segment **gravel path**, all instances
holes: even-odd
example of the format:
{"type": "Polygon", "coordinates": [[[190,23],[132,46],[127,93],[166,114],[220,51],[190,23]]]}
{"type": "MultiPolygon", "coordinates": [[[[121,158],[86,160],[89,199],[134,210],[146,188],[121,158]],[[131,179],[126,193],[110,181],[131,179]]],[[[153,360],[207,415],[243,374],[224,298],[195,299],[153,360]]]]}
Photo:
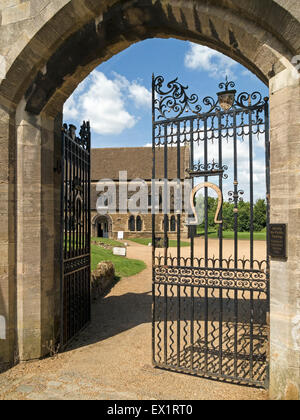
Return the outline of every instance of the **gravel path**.
{"type": "MultiPolygon", "coordinates": [[[[92,323],[77,339],[67,351],[52,358],[20,364],[0,376],[0,399],[26,399],[30,400],[55,399],[143,400],[151,399],[162,400],[267,400],[267,393],[261,390],[221,383],[182,374],[153,369],[151,365],[151,248],[131,242],[128,248],[128,257],[144,260],[148,268],[134,277],[122,279],[106,298],[100,300],[93,305],[92,323]]],[[[264,243],[257,245],[264,253],[264,243]]]]}

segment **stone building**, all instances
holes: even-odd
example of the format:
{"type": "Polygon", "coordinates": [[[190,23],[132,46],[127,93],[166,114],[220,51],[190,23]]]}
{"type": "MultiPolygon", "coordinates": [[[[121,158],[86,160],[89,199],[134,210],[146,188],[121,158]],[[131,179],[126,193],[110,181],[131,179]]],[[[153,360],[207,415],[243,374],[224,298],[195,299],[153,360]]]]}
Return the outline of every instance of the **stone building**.
{"type": "MultiPolygon", "coordinates": [[[[93,237],[118,238],[118,232],[123,232],[124,239],[137,238],[152,238],[151,190],[152,170],[153,163],[151,147],[132,147],[130,148],[106,148],[92,149],[91,154],[91,233],[93,237]],[[126,172],[127,177],[126,188],[136,180],[142,180],[146,182],[148,187],[148,198],[147,209],[134,213],[120,209],[119,195],[121,182],[120,177],[120,172],[126,172]],[[105,214],[99,214],[97,211],[97,199],[103,193],[97,191],[97,185],[99,181],[110,179],[115,183],[116,189],[116,212],[105,214]]],[[[173,191],[171,190],[171,195],[170,212],[168,215],[168,235],[170,239],[176,238],[177,234],[177,219],[174,212],[173,191]]],[[[168,151],[168,179],[171,180],[177,179],[177,148],[171,148],[168,151]]],[[[160,205],[160,209],[159,213],[156,217],[156,233],[163,235],[164,231],[164,216],[162,210],[162,189],[156,192],[159,194],[158,200],[160,205]]],[[[162,147],[156,154],[156,179],[160,180],[164,178],[164,152],[162,147]]],[[[189,161],[189,152],[188,147],[181,147],[181,174],[180,179],[182,183],[185,179],[189,161]]],[[[181,237],[187,237],[187,228],[185,225],[185,214],[181,218],[181,237]]],[[[127,198],[130,199],[135,192],[127,192],[127,198]]]]}

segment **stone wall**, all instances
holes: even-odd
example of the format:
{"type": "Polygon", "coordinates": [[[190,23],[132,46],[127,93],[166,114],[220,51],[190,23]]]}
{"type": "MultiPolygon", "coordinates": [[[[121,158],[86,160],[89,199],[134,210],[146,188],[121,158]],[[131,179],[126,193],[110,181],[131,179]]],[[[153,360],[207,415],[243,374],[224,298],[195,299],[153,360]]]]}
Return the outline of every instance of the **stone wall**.
{"type": "MultiPolygon", "coordinates": [[[[139,231],[131,232],[128,225],[130,214],[110,214],[109,217],[111,221],[112,225],[112,230],[110,233],[110,237],[117,240],[118,232],[124,232],[124,239],[137,238],[152,238],[152,214],[146,214],[140,215],[142,222],[142,231],[138,232],[139,231]]],[[[163,223],[164,217],[161,213],[156,216],[156,235],[161,236],[164,232],[163,227],[163,223]]],[[[97,236],[97,231],[96,226],[98,214],[93,210],[91,214],[92,226],[92,236],[97,236]]],[[[185,225],[185,215],[181,219],[181,234],[182,238],[186,239],[188,234],[187,229],[185,225]]],[[[177,233],[169,231],[168,235],[170,239],[177,238],[177,233]]],[[[170,218],[173,215],[169,215],[170,218]]]]}

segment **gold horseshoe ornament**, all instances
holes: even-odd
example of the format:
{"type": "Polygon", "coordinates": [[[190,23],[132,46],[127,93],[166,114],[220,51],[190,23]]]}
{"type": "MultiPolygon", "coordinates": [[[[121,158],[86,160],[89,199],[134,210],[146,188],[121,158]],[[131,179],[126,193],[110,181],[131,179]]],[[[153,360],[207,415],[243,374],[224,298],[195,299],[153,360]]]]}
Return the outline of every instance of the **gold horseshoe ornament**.
{"type": "Polygon", "coordinates": [[[194,201],[195,196],[199,190],[203,189],[204,188],[210,188],[214,190],[218,195],[218,203],[217,210],[216,210],[214,222],[217,224],[222,224],[223,222],[222,220],[218,220],[220,212],[223,202],[223,197],[222,192],[218,186],[212,183],[208,182],[204,182],[204,183],[199,184],[192,190],[190,198],[190,203],[192,211],[195,217],[194,221],[187,223],[190,225],[199,225],[198,215],[195,208],[194,201]]]}

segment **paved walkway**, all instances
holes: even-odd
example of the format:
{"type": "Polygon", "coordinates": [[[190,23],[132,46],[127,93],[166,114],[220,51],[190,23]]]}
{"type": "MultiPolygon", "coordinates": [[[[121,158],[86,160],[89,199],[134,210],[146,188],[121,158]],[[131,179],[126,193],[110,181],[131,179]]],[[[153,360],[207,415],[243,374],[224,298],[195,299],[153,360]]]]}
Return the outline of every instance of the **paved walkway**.
{"type": "Polygon", "coordinates": [[[171,400],[220,400],[224,399],[249,400],[259,400],[268,398],[265,391],[207,380],[186,375],[153,369],[151,363],[151,248],[131,243],[128,249],[128,257],[143,259],[147,264],[147,269],[138,275],[130,278],[122,279],[106,298],[100,300],[93,305],[92,323],[78,338],[66,352],[53,358],[20,364],[0,376],[0,399],[23,399],[34,400],[65,399],[138,400],[142,399],[171,400]]]}

